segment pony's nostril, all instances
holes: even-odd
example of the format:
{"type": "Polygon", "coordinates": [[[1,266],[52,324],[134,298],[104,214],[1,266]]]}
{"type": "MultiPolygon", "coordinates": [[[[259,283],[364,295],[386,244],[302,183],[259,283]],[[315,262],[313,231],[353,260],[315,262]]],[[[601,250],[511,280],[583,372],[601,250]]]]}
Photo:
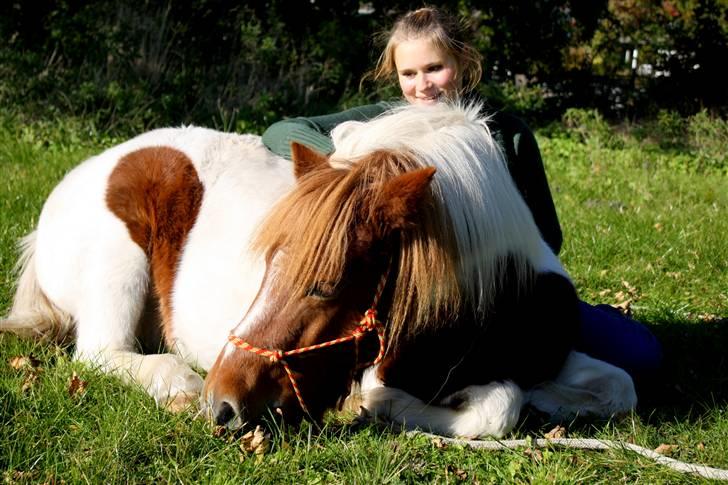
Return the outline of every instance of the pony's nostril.
{"type": "Polygon", "coordinates": [[[215,414],[215,421],[217,425],[225,425],[234,419],[236,414],[231,404],[224,400],[219,406],[215,414]]]}

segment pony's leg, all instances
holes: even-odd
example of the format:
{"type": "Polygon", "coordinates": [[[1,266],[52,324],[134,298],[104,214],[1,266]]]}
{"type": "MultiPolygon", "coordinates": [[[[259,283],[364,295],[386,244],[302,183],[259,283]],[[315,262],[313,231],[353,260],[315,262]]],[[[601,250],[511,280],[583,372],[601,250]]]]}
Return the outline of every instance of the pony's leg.
{"type": "Polygon", "coordinates": [[[85,276],[83,296],[80,300],[77,315],[76,359],[98,365],[103,371],[117,375],[127,382],[137,383],[161,405],[177,407],[197,400],[202,390],[203,380],[181,357],[170,353],[143,355],[136,350],[135,336],[139,333],[137,327],[142,316],[149,289],[148,262],[142,250],[129,240],[123,249],[119,247],[123,243],[117,242],[113,258],[99,258],[93,266],[94,270],[85,276]]]}
{"type": "Polygon", "coordinates": [[[517,423],[523,403],[523,393],[519,387],[511,381],[495,382],[484,385],[469,386],[447,397],[438,405],[428,404],[400,389],[366,383],[366,374],[362,384],[363,407],[371,414],[389,419],[406,427],[426,429],[438,434],[468,438],[473,438],[485,436],[501,437],[508,433],[517,423]]]}
{"type": "Polygon", "coordinates": [[[637,397],[633,381],[625,371],[608,363],[591,357],[581,352],[571,351],[561,371],[555,380],[543,383],[530,390],[527,394],[527,402],[539,410],[559,419],[567,419],[579,415],[588,415],[604,417],[626,413],[636,407],[637,397]]]}

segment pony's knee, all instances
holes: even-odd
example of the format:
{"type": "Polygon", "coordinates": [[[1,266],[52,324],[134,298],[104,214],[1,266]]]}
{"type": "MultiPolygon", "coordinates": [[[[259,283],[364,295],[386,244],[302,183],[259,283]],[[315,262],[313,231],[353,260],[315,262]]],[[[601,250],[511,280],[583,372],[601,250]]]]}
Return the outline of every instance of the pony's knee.
{"type": "Polygon", "coordinates": [[[452,435],[470,438],[485,436],[502,437],[513,429],[518,421],[524,400],[524,396],[521,388],[511,381],[493,382],[486,385],[469,386],[445,398],[441,403],[446,406],[454,406],[457,412],[456,418],[451,426],[452,435]]]}

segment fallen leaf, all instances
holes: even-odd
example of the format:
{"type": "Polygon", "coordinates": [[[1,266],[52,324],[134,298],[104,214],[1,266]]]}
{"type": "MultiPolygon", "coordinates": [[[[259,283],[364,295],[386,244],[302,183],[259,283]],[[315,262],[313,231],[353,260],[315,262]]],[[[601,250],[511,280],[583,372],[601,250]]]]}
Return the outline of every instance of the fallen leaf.
{"type": "Polygon", "coordinates": [[[531,447],[524,449],[524,454],[527,456],[531,457],[534,461],[539,462],[541,462],[543,458],[543,455],[541,451],[537,448],[529,448],[531,447]]]}
{"type": "Polygon", "coordinates": [[[544,435],[545,438],[550,439],[558,439],[563,438],[566,436],[566,432],[567,432],[566,428],[560,425],[558,425],[544,435]]]}
{"type": "Polygon", "coordinates": [[[599,293],[598,293],[600,297],[604,297],[611,293],[611,290],[609,289],[606,289],[599,291],[599,293]]]}
{"type": "Polygon", "coordinates": [[[712,323],[719,323],[723,320],[717,315],[713,314],[702,313],[697,316],[698,319],[703,322],[712,323]]]}
{"type": "Polygon", "coordinates": [[[614,295],[617,302],[620,302],[625,300],[628,299],[628,294],[622,291],[619,291],[614,295]]]}
{"type": "Polygon", "coordinates": [[[31,471],[11,470],[7,471],[3,474],[4,482],[9,484],[18,483],[29,483],[33,482],[36,478],[38,474],[36,471],[31,471]]]}
{"type": "Polygon", "coordinates": [[[87,381],[81,380],[79,376],[74,371],[70,379],[68,387],[68,393],[71,398],[84,393],[87,387],[88,383],[87,381]]]}
{"type": "Polygon", "coordinates": [[[432,438],[432,442],[436,449],[443,449],[447,447],[447,443],[442,439],[438,437],[434,437],[436,438],[432,438]]]}
{"type": "Polygon", "coordinates": [[[653,227],[655,227],[653,228],[659,232],[662,231],[663,227],[663,225],[662,224],[658,222],[659,223],[655,223],[653,227]]]}
{"type": "Polygon", "coordinates": [[[18,370],[25,368],[29,368],[34,369],[39,368],[41,362],[37,359],[31,354],[27,356],[15,356],[9,359],[9,364],[13,369],[18,370]]]}
{"type": "Polygon", "coordinates": [[[21,392],[24,393],[30,390],[34,386],[38,379],[39,373],[34,370],[32,370],[26,373],[21,387],[21,392]]]}
{"type": "Polygon", "coordinates": [[[262,459],[263,455],[267,452],[271,438],[270,434],[264,432],[263,428],[259,425],[257,425],[254,431],[249,431],[243,435],[240,441],[240,450],[246,454],[253,453],[258,461],[262,459]]]}
{"type": "Polygon", "coordinates": [[[608,270],[604,269],[599,272],[599,276],[602,277],[606,276],[608,272],[608,270]]]}
{"type": "Polygon", "coordinates": [[[705,450],[705,446],[703,442],[699,442],[696,447],[697,447],[697,449],[702,451],[705,450]]]}
{"type": "Polygon", "coordinates": [[[625,280],[622,280],[622,284],[625,289],[627,290],[630,295],[636,295],[639,293],[637,288],[625,280]]]}
{"type": "Polygon", "coordinates": [[[612,304],[611,306],[619,310],[620,310],[620,312],[626,316],[630,316],[631,314],[631,305],[632,301],[633,300],[630,299],[623,301],[616,304],[612,304]]]}
{"type": "Polygon", "coordinates": [[[664,455],[669,455],[678,450],[678,445],[666,444],[662,443],[658,447],[654,449],[655,452],[664,455]]]}
{"type": "Polygon", "coordinates": [[[467,472],[461,469],[457,468],[456,468],[452,465],[448,465],[446,468],[446,475],[448,472],[454,475],[460,480],[467,480],[468,476],[467,472]]]}

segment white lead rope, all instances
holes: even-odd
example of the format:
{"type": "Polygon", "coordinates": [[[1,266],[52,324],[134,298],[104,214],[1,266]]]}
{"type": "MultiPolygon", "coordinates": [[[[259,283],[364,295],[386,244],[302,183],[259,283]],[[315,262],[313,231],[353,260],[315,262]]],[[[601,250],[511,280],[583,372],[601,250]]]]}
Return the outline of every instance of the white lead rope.
{"type": "Polygon", "coordinates": [[[406,436],[424,436],[440,440],[445,443],[457,444],[475,449],[498,450],[510,449],[533,446],[538,447],[545,447],[551,445],[556,445],[568,448],[595,450],[620,449],[627,449],[652,460],[671,469],[684,473],[693,473],[709,479],[722,480],[728,480],[728,470],[715,468],[703,465],[687,463],[667,457],[648,449],[633,444],[620,441],[572,438],[535,439],[529,440],[524,439],[504,440],[474,440],[451,438],[420,431],[407,431],[406,436]]]}

